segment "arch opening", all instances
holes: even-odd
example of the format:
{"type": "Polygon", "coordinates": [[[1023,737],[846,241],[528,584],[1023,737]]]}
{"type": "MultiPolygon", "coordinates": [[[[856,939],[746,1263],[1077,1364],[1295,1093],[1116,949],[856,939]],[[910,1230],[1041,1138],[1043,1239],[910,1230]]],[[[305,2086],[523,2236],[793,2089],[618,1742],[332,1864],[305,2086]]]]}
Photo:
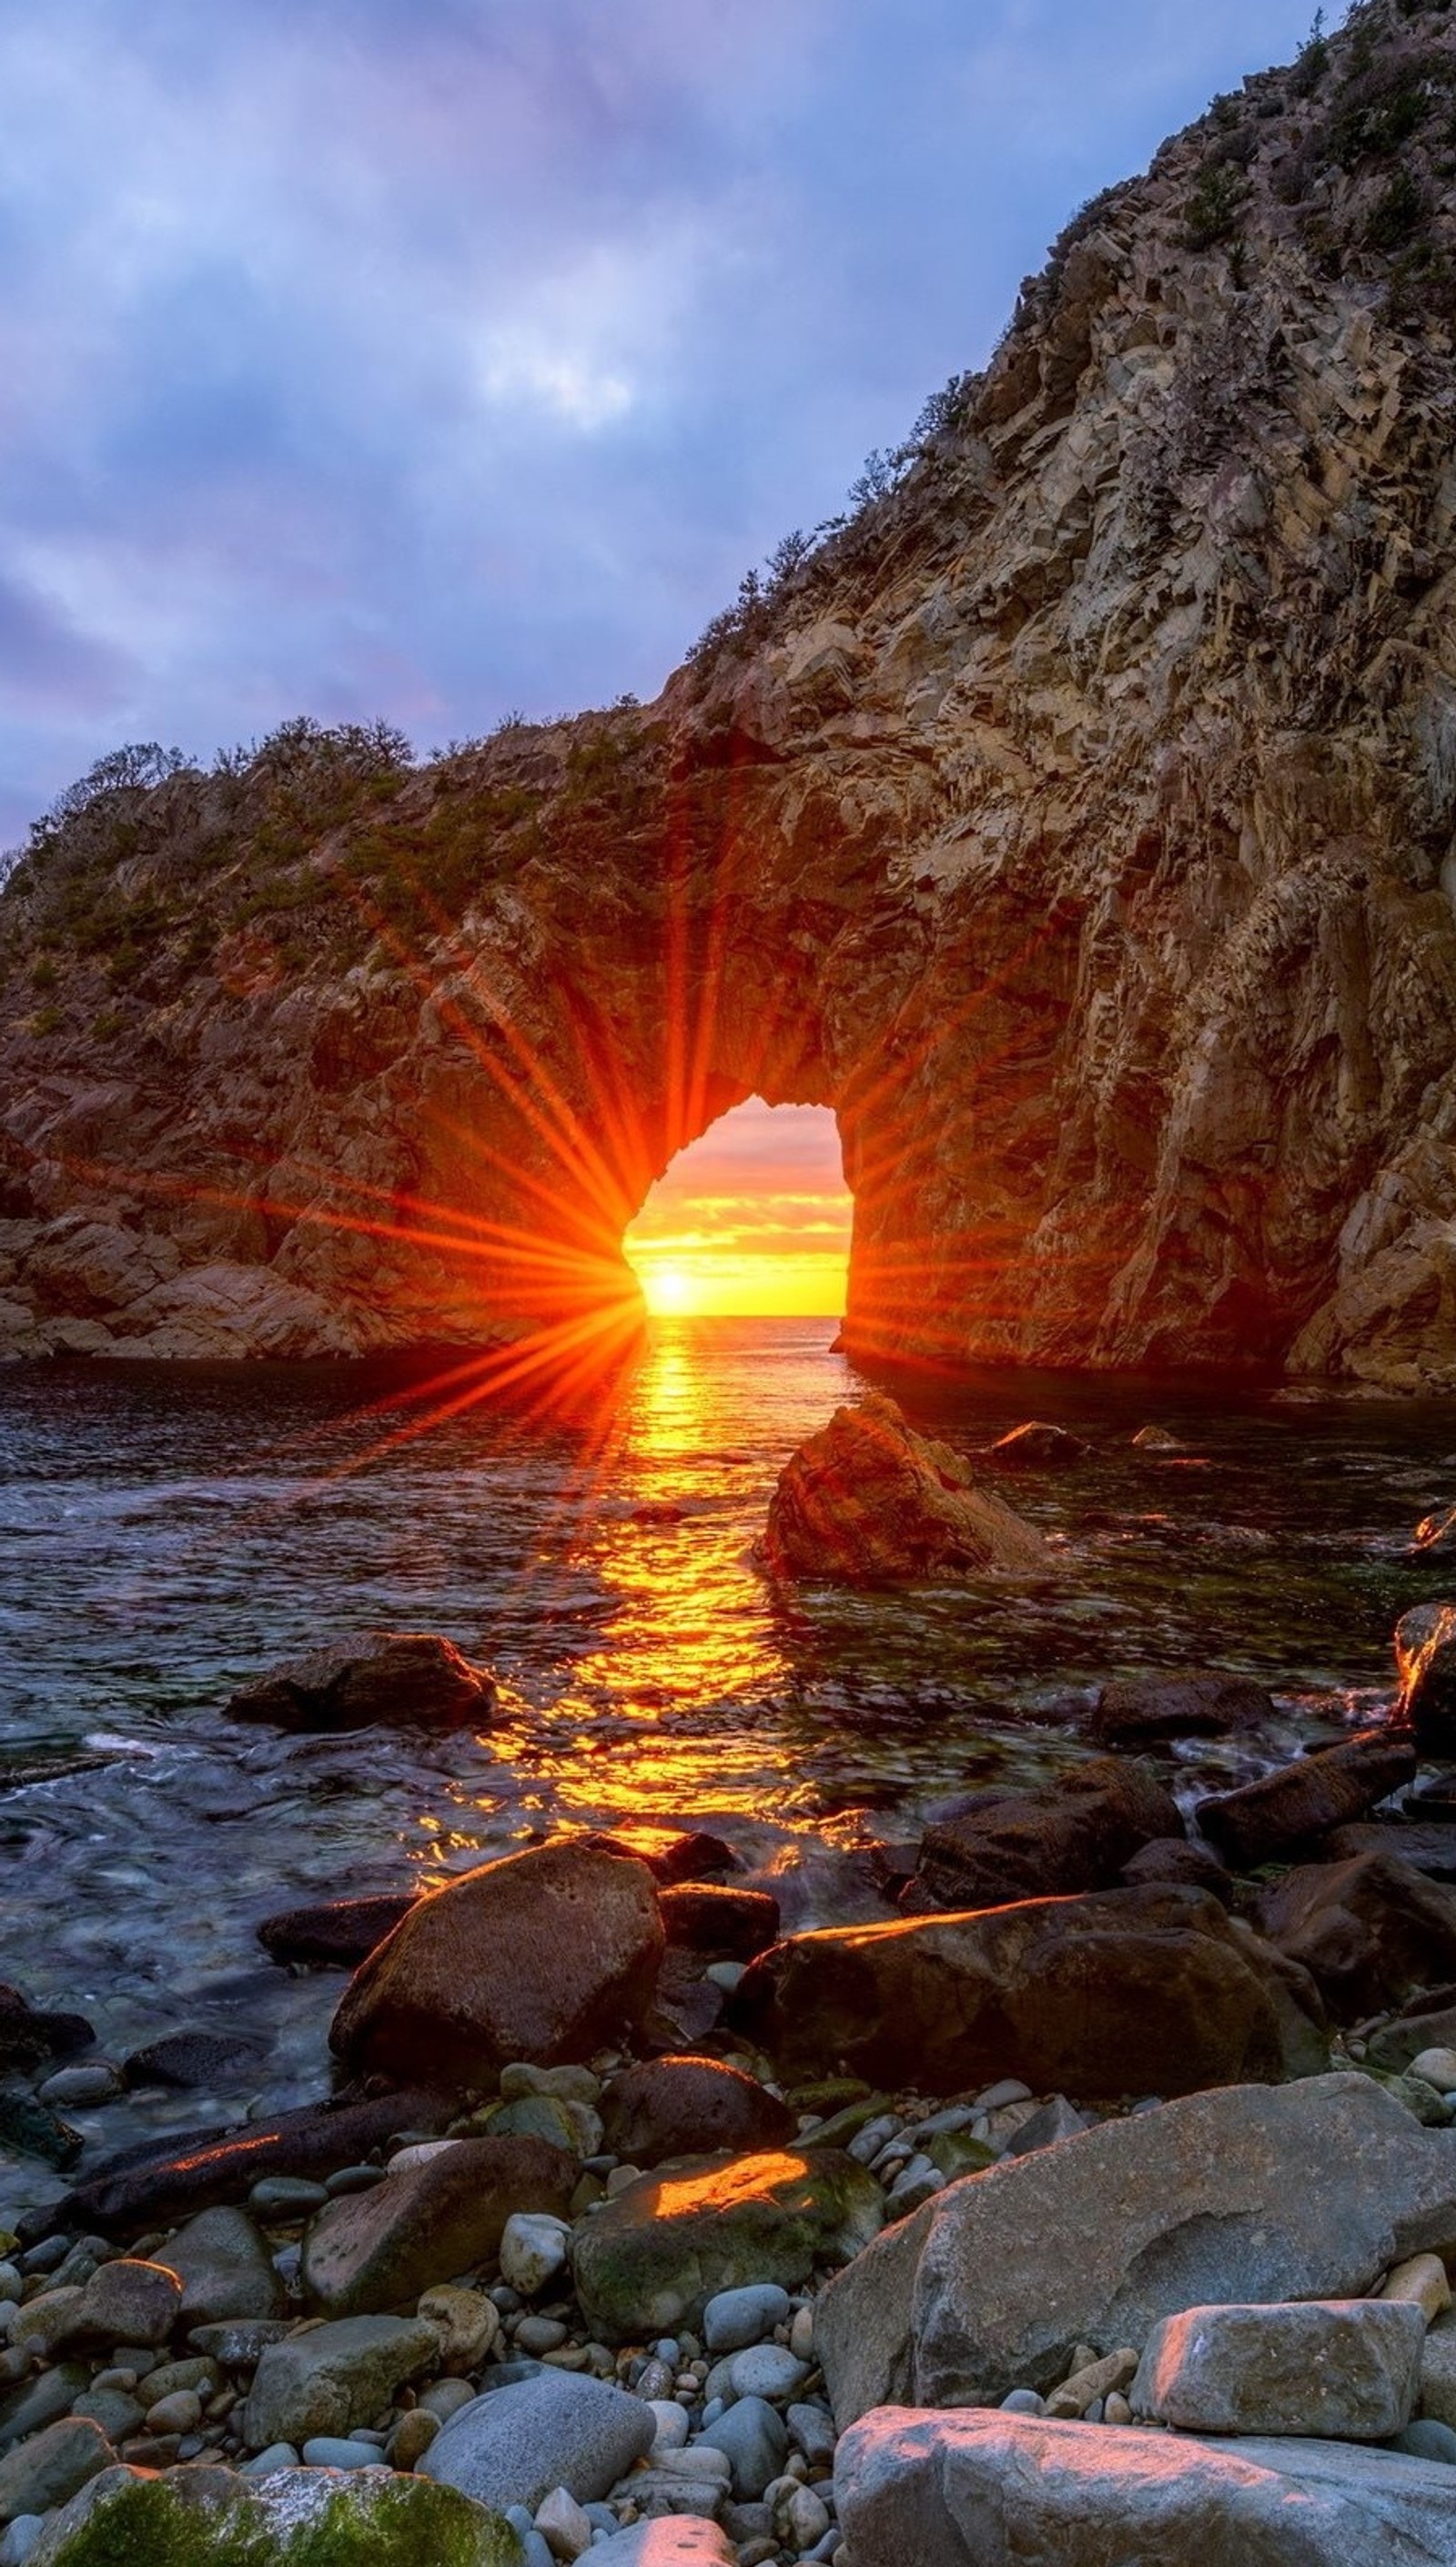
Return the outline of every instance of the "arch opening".
{"type": "Polygon", "coordinates": [[[841,1316],[845,1306],[853,1202],[844,1178],[842,1144],[832,1109],[816,1105],[771,1105],[756,1093],[729,1109],[676,1155],[625,1232],[622,1249],[651,1316],[698,1317],[768,1315],[841,1316]]]}

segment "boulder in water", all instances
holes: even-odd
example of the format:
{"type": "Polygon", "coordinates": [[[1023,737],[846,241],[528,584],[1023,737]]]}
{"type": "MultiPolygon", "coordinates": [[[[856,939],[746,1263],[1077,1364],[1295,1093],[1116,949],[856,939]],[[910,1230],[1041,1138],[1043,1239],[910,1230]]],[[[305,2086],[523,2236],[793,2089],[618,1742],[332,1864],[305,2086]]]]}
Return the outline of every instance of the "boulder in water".
{"type": "Polygon", "coordinates": [[[279,1666],[236,1691],[225,1706],[231,1717],[306,1732],[350,1731],[384,1722],[450,1728],[484,1725],[492,1711],[496,1692],[490,1674],[468,1661],[450,1641],[435,1633],[376,1632],[363,1641],[326,1647],[279,1666]]]}
{"type": "Polygon", "coordinates": [[[1375,1728],[1298,1759],[1244,1787],[1203,1800],[1196,1811],[1200,1830],[1235,1868],[1251,1869],[1270,1861],[1290,1858],[1340,1826],[1358,1819],[1416,1775],[1417,1761],[1408,1736],[1375,1728]]]}
{"type": "Polygon", "coordinates": [[[1062,1427],[1034,1419],[1016,1427],[982,1452],[980,1459],[997,1470],[1060,1471],[1075,1467],[1087,1458],[1090,1448],[1085,1441],[1062,1427]]]}
{"type": "Polygon", "coordinates": [[[1456,1748],[1456,1603],[1435,1601],[1414,1607],[1401,1616],[1395,1627],[1394,1644],[1402,1716],[1410,1723],[1418,1746],[1427,1752],[1444,1753],[1456,1748]]]}
{"type": "Polygon", "coordinates": [[[1126,1860],[1149,1841],[1180,1836],[1183,1825],[1176,1805],[1148,1764],[1108,1758],[1071,1769],[1044,1792],[990,1793],[959,1816],[928,1826],[921,1848],[916,1881],[942,1906],[963,1909],[990,1907],[1020,1899],[1065,1895],[1114,1886],[1126,1860]]]}
{"type": "Polygon", "coordinates": [[[1120,1748],[1187,1736],[1215,1736],[1252,1730],[1275,1718],[1275,1706],[1267,1689],[1248,1677],[1218,1672],[1190,1674],[1158,1673],[1110,1681],[1101,1687],[1090,1723],[1091,1736],[1101,1745],[1120,1748]]]}
{"type": "Polygon", "coordinates": [[[947,1446],[916,1434],[893,1399],[877,1393],[835,1411],[828,1425],[799,1448],[779,1474],[759,1551],[763,1566],[774,1575],[856,1585],[891,1585],[927,1578],[1000,1572],[1033,1576],[1051,1574],[1054,1563],[1040,1535],[994,1495],[977,1487],[970,1465],[947,1446]]]}

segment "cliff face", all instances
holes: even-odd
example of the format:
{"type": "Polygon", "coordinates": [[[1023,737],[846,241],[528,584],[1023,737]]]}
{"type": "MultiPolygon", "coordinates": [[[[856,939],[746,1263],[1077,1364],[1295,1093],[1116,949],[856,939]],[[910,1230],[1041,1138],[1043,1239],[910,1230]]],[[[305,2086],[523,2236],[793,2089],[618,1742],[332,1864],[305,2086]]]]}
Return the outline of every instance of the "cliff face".
{"type": "Polygon", "coordinates": [[[625,1295],[620,1232],[674,1151],[746,1093],[834,1106],[856,1203],[849,1340],[877,1355],[1110,1365],[1235,1360],[1394,1389],[1456,1384],[1456,27],[1443,10],[1375,2],[1291,72],[1260,75],[1069,227],[987,373],[949,389],[895,484],[731,614],[656,704],[525,729],[411,772],[382,744],[294,735],[235,772],[115,786],[43,836],[0,902],[0,1343],[13,1352],[311,1353],[557,1329],[566,1344],[625,1295]]]}

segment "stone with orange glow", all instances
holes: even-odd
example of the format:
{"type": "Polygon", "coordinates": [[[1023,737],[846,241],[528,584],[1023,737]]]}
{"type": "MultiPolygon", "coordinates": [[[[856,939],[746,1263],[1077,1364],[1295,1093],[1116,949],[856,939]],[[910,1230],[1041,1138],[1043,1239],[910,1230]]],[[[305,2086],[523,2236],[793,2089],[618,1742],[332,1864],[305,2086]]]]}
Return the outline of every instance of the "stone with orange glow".
{"type": "Polygon", "coordinates": [[[1147,1843],[1183,1836],[1181,1813],[1153,1767],[1145,1760],[1099,1758],[1060,1775],[1044,1791],[993,1791],[977,1796],[968,1808],[927,1828],[920,1850],[917,1878],[942,1906],[964,1909],[992,1906],[1026,1898],[1070,1894],[1115,1886],[1124,1863],[1147,1843]]]}
{"type": "Polygon", "coordinates": [[[1117,2428],[999,2413],[946,2415],[887,2405],[846,2433],[836,2453],[835,2486],[847,2560],[864,2567],[1434,2567],[1452,2557],[1452,2471],[1440,2463],[1339,2442],[1252,2437],[1222,2444],[1135,2426],[1117,2428]]]}
{"type": "Polygon", "coordinates": [[[873,2177],[840,2150],[784,2149],[746,2155],[682,2160],[660,2173],[646,2175],[579,2223],[573,2238],[575,2287],[589,2328],[609,2342],[640,2340],[699,2326],[708,2301],[723,2291],[769,2281],[793,2291],[821,2264],[845,2262],[873,2240],[884,2222],[883,2196],[873,2177]]]}
{"type": "Polygon", "coordinates": [[[665,1945],[652,1875],[644,1865],[568,1841],[534,1849],[465,1873],[421,1900],[357,1970],[334,2017],[330,2045],[351,2067],[471,2085],[511,2061],[547,2065],[582,2060],[641,2021],[650,2005],[665,1945]]]}
{"type": "Polygon", "coordinates": [[[882,1924],[827,1928],[786,1938],[750,1965],[729,2001],[730,2017],[792,2078],[846,2070],[876,2085],[916,2084],[948,2094],[1008,2073],[1038,2093],[1061,2091],[1086,2099],[1183,2094],[1199,2087],[1311,2072],[1327,2064],[1317,1997],[1309,1981],[1288,1982],[1288,1965],[1203,1891],[1176,1883],[1155,1883],[882,1924]]]}
{"type": "Polygon", "coordinates": [[[494,1705],[496,1688],[489,1674],[466,1659],[453,1643],[437,1634],[377,1631],[360,1641],[333,1645],[277,1667],[240,1688],[225,1705],[230,1717],[311,1732],[350,1731],[385,1721],[441,1728],[486,1725],[494,1705]]]}
{"type": "Polygon", "coordinates": [[[1196,1809],[1199,1828],[1228,1862],[1239,1868],[1255,1868],[1266,1862],[1290,1859],[1341,1825],[1360,1819],[1386,1797],[1416,1777],[1417,1757],[1409,1735],[1399,1730],[1370,1729],[1292,1761],[1246,1786],[1201,1800],[1196,1809]]]}
{"type": "Polygon", "coordinates": [[[891,1398],[871,1392],[854,1406],[837,1408],[826,1427],[797,1450],[781,1473],[770,1503],[759,1555],[772,1575],[874,1586],[934,1577],[1004,1572],[1021,1576],[1050,1576],[1055,1564],[1040,1535],[994,1494],[978,1487],[970,1465],[947,1446],[917,1434],[891,1398]]]}
{"type": "Polygon", "coordinates": [[[1449,1752],[1456,1744],[1456,1605],[1445,1600],[1418,1605],[1401,1616],[1395,1627],[1394,1646],[1402,1715],[1411,1723],[1418,1746],[1428,1752],[1449,1752]]]}

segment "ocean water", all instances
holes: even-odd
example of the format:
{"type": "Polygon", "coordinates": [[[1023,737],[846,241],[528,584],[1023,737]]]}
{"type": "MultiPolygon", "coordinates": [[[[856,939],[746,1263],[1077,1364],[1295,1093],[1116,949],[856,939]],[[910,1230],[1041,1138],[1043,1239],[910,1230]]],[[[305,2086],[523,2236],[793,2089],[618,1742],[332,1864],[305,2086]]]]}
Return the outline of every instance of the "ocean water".
{"type": "MultiPolygon", "coordinates": [[[[1174,1776],[1187,1796],[1382,1713],[1391,1699],[1390,1625],[1406,1604],[1456,1587],[1456,1569],[1410,1552],[1415,1521],[1456,1498],[1456,1406],[1290,1405],[1252,1388],[1019,1375],[894,1384],[915,1420],[969,1452],[1030,1414],[1065,1422],[1095,1447],[1083,1469],[1005,1487],[1055,1546],[1058,1575],[1034,1590],[956,1585],[892,1595],[771,1591],[750,1559],[776,1473],[791,1449],[862,1385],[823,1319],[660,1321],[640,1353],[603,1384],[536,1406],[469,1399],[469,1375],[398,1367],[14,1366],[0,1373],[0,1978],[91,2015],[110,2055],[173,2028],[264,2030],[274,2046],[265,2072],[217,2097],[141,2098],[79,2121],[97,2146],[322,2093],[336,1974],[279,1971],[253,1940],[261,1917],[301,1901],[429,1882],[561,1828],[661,1820],[714,1827],[797,1925],[882,1913],[857,1848],[913,1836],[928,1808],[984,1781],[1042,1775],[1085,1753],[1075,1714],[1108,1675],[1150,1668],[1236,1667],[1268,1682],[1280,1708],[1265,1737],[1180,1750],[1174,1776]],[[439,1630],[496,1673],[501,1702],[488,1730],[434,1739],[403,1731],[292,1739],[227,1719],[228,1692],[281,1657],[378,1626],[439,1630]],[[1155,1420],[1180,1438],[1176,1454],[1136,1452],[1132,1432],[1155,1420]],[[46,1759],[95,1760],[57,1780],[21,1780],[46,1759]]],[[[42,2197],[33,2164],[8,2189],[42,2197]]]]}

